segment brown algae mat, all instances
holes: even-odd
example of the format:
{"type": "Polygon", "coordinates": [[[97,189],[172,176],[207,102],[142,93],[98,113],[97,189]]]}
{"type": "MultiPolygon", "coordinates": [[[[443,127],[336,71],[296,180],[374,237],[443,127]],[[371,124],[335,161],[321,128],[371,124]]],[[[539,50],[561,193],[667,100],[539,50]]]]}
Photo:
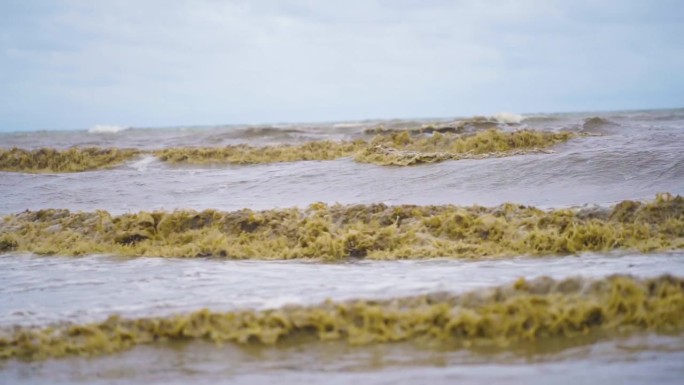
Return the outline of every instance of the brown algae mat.
{"type": "Polygon", "coordinates": [[[0,222],[0,252],[29,252],[46,255],[81,255],[102,253],[125,256],[198,257],[218,257],[238,259],[285,259],[304,258],[333,261],[354,258],[384,260],[443,257],[456,258],[508,257],[523,255],[558,255],[623,249],[644,252],[683,249],[684,245],[684,197],[662,193],[650,202],[624,201],[611,208],[581,208],[546,210],[514,204],[504,204],[496,207],[422,206],[409,205],[387,206],[383,204],[363,205],[330,205],[315,203],[304,209],[295,208],[254,211],[247,209],[232,212],[204,211],[143,212],[114,216],[105,211],[87,212],[72,212],[61,209],[30,211],[5,216],[0,222]]]}
{"type": "Polygon", "coordinates": [[[425,163],[435,163],[449,160],[472,159],[509,156],[540,152],[548,152],[547,149],[558,143],[565,142],[577,135],[570,132],[562,132],[556,133],[550,132],[523,130],[508,132],[495,129],[490,129],[471,135],[464,135],[434,132],[430,137],[414,137],[405,131],[388,135],[376,136],[362,151],[355,154],[354,159],[358,162],[369,163],[381,165],[406,166],[425,163]]]}
{"type": "Polygon", "coordinates": [[[155,151],[155,155],[164,161],[175,163],[212,163],[245,164],[288,162],[307,160],[330,160],[351,156],[356,162],[400,166],[472,158],[508,156],[542,151],[558,143],[567,141],[577,135],[569,132],[558,133],[526,130],[507,132],[495,129],[490,129],[472,134],[433,133],[429,138],[422,135],[412,135],[407,131],[400,131],[388,134],[377,135],[368,142],[363,140],[336,142],[330,141],[311,142],[298,145],[286,145],[259,147],[244,145],[210,148],[172,148],[155,151]]]}
{"type": "Polygon", "coordinates": [[[368,143],[362,140],[335,142],[337,141],[317,141],[294,145],[289,144],[257,147],[244,144],[221,147],[183,148],[170,148],[153,151],[155,155],[162,161],[173,163],[183,163],[204,164],[208,163],[227,164],[258,164],[282,162],[291,162],[311,160],[332,160],[350,156],[366,147],[368,143]]]}
{"type": "Polygon", "coordinates": [[[367,141],[359,139],[354,141],[316,141],[293,145],[279,145],[258,147],[246,145],[235,145],[223,147],[183,148],[171,148],[155,150],[92,148],[74,148],[63,150],[44,148],[35,150],[11,149],[0,149],[0,171],[31,172],[75,172],[113,167],[136,156],[147,154],[169,163],[220,164],[256,164],[313,160],[332,160],[350,156],[359,162],[387,165],[403,166],[469,158],[498,157],[545,151],[555,144],[569,140],[578,135],[568,132],[557,133],[525,130],[506,132],[494,128],[472,134],[434,133],[428,137],[423,134],[411,134],[407,131],[380,134],[367,141]]]}
{"type": "Polygon", "coordinates": [[[106,148],[89,147],[85,148],[72,148],[65,150],[57,150],[49,148],[43,148],[31,151],[17,148],[7,149],[0,148],[0,171],[26,172],[37,173],[66,172],[77,172],[114,167],[139,155],[140,151],[131,149],[106,148]]]}
{"type": "Polygon", "coordinates": [[[629,276],[611,276],[603,279],[589,280],[578,278],[560,280],[544,277],[528,281],[522,278],[513,284],[459,295],[443,293],[385,300],[329,301],[319,305],[303,307],[290,305],[280,309],[256,311],[250,310],[219,313],[203,310],[188,314],[151,318],[125,319],[114,315],[102,322],[83,324],[63,323],[42,328],[18,326],[0,328],[0,359],[36,360],[73,355],[91,356],[118,352],[138,345],[167,341],[209,340],[217,343],[232,342],[243,344],[280,344],[297,337],[325,340],[341,340],[355,345],[404,341],[425,341],[442,344],[452,349],[485,346],[507,347],[511,344],[555,338],[576,338],[592,334],[603,338],[635,332],[681,333],[684,328],[684,279],[668,276],[639,280],[629,276]]]}

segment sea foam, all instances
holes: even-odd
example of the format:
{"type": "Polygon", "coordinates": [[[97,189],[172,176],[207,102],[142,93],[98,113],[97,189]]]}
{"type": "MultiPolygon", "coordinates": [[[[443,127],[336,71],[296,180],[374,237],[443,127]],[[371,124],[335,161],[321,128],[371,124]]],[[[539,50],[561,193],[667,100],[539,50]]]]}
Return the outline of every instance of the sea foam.
{"type": "Polygon", "coordinates": [[[499,112],[490,117],[490,118],[499,123],[510,124],[517,124],[521,123],[524,119],[524,117],[518,114],[506,112],[499,112]]]}
{"type": "Polygon", "coordinates": [[[128,129],[129,127],[120,126],[116,125],[94,125],[88,129],[88,132],[91,133],[101,134],[103,133],[108,134],[117,133],[128,129]]]}

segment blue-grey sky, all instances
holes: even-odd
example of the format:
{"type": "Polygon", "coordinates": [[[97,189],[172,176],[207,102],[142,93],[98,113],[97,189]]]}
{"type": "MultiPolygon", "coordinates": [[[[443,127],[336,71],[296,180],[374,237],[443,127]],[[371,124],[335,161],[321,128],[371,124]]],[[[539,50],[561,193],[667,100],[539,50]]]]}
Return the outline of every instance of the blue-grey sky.
{"type": "Polygon", "coordinates": [[[684,107],[684,1],[672,0],[451,0],[348,0],[344,1],[250,0],[225,1],[211,0],[1,0],[0,5],[0,130],[84,129],[99,123],[132,126],[163,126],[271,122],[351,120],[369,118],[447,117],[508,111],[517,113],[684,107]]]}

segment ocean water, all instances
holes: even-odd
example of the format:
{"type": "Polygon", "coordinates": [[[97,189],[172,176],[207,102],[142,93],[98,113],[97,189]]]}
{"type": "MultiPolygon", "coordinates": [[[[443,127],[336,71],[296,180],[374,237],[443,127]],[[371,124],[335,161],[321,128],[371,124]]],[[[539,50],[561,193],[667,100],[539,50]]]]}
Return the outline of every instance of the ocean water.
{"type": "MultiPolygon", "coordinates": [[[[408,167],[386,167],[357,163],[350,159],[254,165],[170,165],[145,155],[112,169],[63,174],[0,173],[0,215],[49,208],[89,211],[104,210],[119,214],[143,210],[206,209],[230,210],[305,207],[313,202],[346,203],[495,205],[511,202],[547,208],[610,205],[623,200],[648,200],[661,191],[684,196],[684,109],[672,110],[514,116],[501,114],[496,122],[502,129],[568,130],[590,134],[553,147],[553,153],[454,161],[408,167]]],[[[101,321],[114,313],[125,317],[164,316],[207,308],[217,311],[278,308],[294,304],[311,305],[331,300],[384,299],[437,292],[460,293],[511,283],[520,277],[531,278],[542,276],[599,278],[618,273],[648,278],[667,273],[684,277],[684,251],[660,253],[617,252],[537,258],[522,255],[512,259],[469,261],[448,260],[324,263],[312,261],[237,261],[216,259],[124,258],[106,255],[69,256],[40,256],[22,253],[0,253],[0,327],[33,326],[101,321]]],[[[407,343],[352,346],[340,342],[296,343],[283,346],[215,345],[201,341],[145,345],[112,355],[53,359],[35,362],[15,360],[0,361],[0,383],[274,383],[454,383],[562,383],[577,382],[680,384],[684,369],[684,336],[639,333],[619,339],[563,341],[494,351],[431,349],[407,343]]],[[[219,146],[242,143],[258,145],[366,138],[374,127],[400,129],[429,124],[446,125],[449,119],[345,122],[323,124],[154,128],[98,126],[86,131],[0,133],[0,147],[26,148],[88,146],[154,149],[169,147],[219,146]]]]}

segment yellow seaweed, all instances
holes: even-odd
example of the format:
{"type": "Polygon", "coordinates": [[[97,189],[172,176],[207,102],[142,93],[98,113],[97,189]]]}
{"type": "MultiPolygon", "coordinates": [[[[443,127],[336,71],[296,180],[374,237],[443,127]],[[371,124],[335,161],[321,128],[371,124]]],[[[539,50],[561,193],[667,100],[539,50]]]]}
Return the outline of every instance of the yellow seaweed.
{"type": "Polygon", "coordinates": [[[398,165],[403,166],[420,163],[432,163],[450,159],[493,157],[507,156],[540,151],[577,135],[567,132],[558,133],[524,130],[505,132],[494,128],[467,135],[435,132],[429,137],[419,134],[411,134],[411,131],[400,131],[389,134],[385,133],[377,135],[368,142],[362,140],[337,142],[329,141],[310,142],[299,145],[283,145],[260,147],[241,145],[211,148],[173,148],[158,150],[153,153],[162,160],[171,162],[251,164],[311,160],[331,160],[344,157],[353,156],[355,161],[383,165],[398,165]]]}
{"type": "Polygon", "coordinates": [[[336,260],[348,258],[395,259],[442,257],[459,258],[506,257],[522,255],[561,255],[594,251],[627,250],[653,251],[684,248],[684,197],[661,194],[652,202],[625,201],[609,209],[561,209],[544,211],[533,207],[511,204],[488,208],[479,206],[463,207],[448,205],[441,206],[340,205],[313,204],[305,209],[280,209],[257,211],[246,209],[232,212],[204,211],[144,212],[114,216],[105,211],[87,213],[53,209],[24,212],[6,216],[0,223],[0,246],[6,251],[25,251],[41,254],[75,255],[105,253],[128,256],[199,257],[221,257],[239,259],[282,259],[305,258],[336,260]]]}
{"type": "Polygon", "coordinates": [[[0,171],[39,172],[73,172],[113,167],[138,155],[153,155],[165,162],[176,163],[258,164],[280,162],[291,162],[313,160],[332,160],[350,156],[358,162],[404,166],[421,163],[432,163],[447,160],[509,156],[543,151],[556,144],[574,138],[576,134],[565,132],[558,133],[524,130],[509,132],[493,129],[469,134],[461,134],[433,132],[430,136],[403,131],[389,134],[380,134],[368,141],[359,139],[352,141],[316,141],[293,145],[288,144],[258,147],[244,144],[221,147],[187,148],[169,148],[154,150],[142,150],[107,148],[73,148],[61,151],[49,148],[43,148],[32,151],[14,148],[9,150],[0,149],[0,171]]]}
{"type": "Polygon", "coordinates": [[[329,301],[319,305],[305,307],[290,306],[279,309],[259,311],[249,310],[221,313],[202,310],[188,314],[151,318],[125,319],[114,315],[102,322],[87,324],[60,324],[42,328],[16,326],[0,329],[0,358],[35,360],[72,355],[90,356],[118,352],[138,345],[170,340],[183,341],[198,339],[245,344],[277,344],[297,336],[308,336],[322,340],[341,340],[353,344],[366,344],[418,340],[433,341],[453,348],[492,345],[506,347],[513,343],[553,338],[572,338],[597,333],[605,337],[632,331],[681,332],[684,327],[684,279],[668,276],[642,280],[628,276],[613,276],[589,281],[578,278],[556,280],[546,277],[530,280],[521,279],[510,285],[458,295],[442,293],[384,300],[329,301]]]}
{"type": "Polygon", "coordinates": [[[216,163],[239,164],[254,164],[284,162],[291,162],[311,160],[331,160],[350,156],[367,144],[363,140],[335,142],[326,140],[310,142],[298,145],[281,145],[257,147],[244,144],[221,147],[189,148],[169,148],[158,150],[153,152],[160,160],[175,163],[216,163]]]}
{"type": "Polygon", "coordinates": [[[496,129],[489,129],[472,135],[463,135],[435,132],[429,137],[413,137],[406,131],[386,135],[376,136],[365,150],[357,153],[354,159],[359,162],[372,163],[380,165],[386,165],[405,166],[424,163],[435,163],[447,160],[474,159],[518,155],[530,153],[547,152],[548,148],[558,143],[567,141],[577,135],[566,131],[558,133],[526,130],[507,132],[496,129]]]}
{"type": "Polygon", "coordinates": [[[0,171],[30,172],[35,173],[68,172],[78,172],[113,167],[140,154],[140,150],[128,149],[87,147],[89,148],[72,148],[65,150],[58,150],[50,148],[43,148],[31,151],[17,148],[7,149],[0,148],[0,171]]]}

